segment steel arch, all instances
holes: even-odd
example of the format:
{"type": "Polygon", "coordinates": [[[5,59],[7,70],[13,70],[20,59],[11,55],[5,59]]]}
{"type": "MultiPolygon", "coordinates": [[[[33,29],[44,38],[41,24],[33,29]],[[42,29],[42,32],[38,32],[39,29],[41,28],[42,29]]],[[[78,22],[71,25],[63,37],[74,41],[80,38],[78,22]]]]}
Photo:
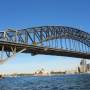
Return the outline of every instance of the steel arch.
{"type": "MultiPolygon", "coordinates": [[[[41,41],[42,42],[48,40],[55,39],[59,38],[59,39],[63,38],[67,38],[72,39],[79,41],[83,43],[89,47],[90,47],[90,34],[81,30],[74,28],[63,26],[41,26],[43,27],[38,27],[23,29],[22,31],[26,31],[25,32],[27,31],[27,33],[34,33],[34,34],[38,39],[39,37],[39,41],[36,41],[37,43],[41,41]],[[37,33],[37,37],[36,35],[37,33]]],[[[31,37],[32,41],[34,42],[35,41],[33,37],[31,37]]],[[[21,30],[20,29],[19,33],[21,31],[21,30]]]]}
{"type": "Polygon", "coordinates": [[[10,57],[10,56],[8,52],[13,52],[14,56],[17,52],[20,52],[36,54],[56,55],[61,56],[59,55],[65,56],[76,57],[81,58],[79,57],[83,58],[87,58],[90,59],[90,49],[89,52],[82,52],[84,51],[80,52],[76,51],[73,50],[73,51],[65,49],[57,48],[48,47],[48,50],[45,49],[47,48],[43,46],[43,43],[51,40],[58,39],[70,39],[75,40],[79,42],[80,42],[85,45],[89,48],[90,48],[90,34],[86,32],[79,29],[74,28],[65,26],[43,26],[39,27],[35,27],[24,29],[19,30],[15,30],[9,29],[3,32],[0,32],[0,51],[6,51],[8,57],[10,57]]]}

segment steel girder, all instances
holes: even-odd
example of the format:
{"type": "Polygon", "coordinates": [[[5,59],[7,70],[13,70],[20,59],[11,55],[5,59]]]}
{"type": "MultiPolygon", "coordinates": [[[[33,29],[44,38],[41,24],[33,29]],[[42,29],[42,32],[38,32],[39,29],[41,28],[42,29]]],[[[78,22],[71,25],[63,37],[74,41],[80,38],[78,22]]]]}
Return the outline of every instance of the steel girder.
{"type": "Polygon", "coordinates": [[[90,47],[90,34],[86,32],[82,31],[78,29],[73,28],[64,26],[43,26],[41,27],[27,28],[28,29],[16,30],[8,29],[8,30],[4,32],[0,32],[0,41],[12,42],[17,43],[32,45],[33,44],[37,45],[48,40],[56,39],[60,39],[64,38],[71,39],[79,41],[83,43],[89,47],[90,47]]]}
{"type": "MultiPolygon", "coordinates": [[[[88,33],[75,28],[63,26],[43,26],[41,27],[36,27],[24,29],[19,30],[15,30],[9,29],[3,32],[0,32],[0,51],[2,51],[2,54],[4,50],[5,51],[7,55],[7,57],[8,57],[12,56],[11,57],[16,55],[16,53],[21,52],[28,53],[32,53],[33,55],[36,54],[44,54],[57,55],[68,56],[72,57],[85,58],[89,59],[90,57],[90,49],[89,51],[90,45],[90,34],[88,33]],[[51,40],[56,40],[58,39],[68,39],[72,40],[71,39],[79,42],[83,44],[88,47],[88,52],[83,51],[82,52],[68,49],[66,47],[65,49],[59,48],[47,47],[47,44],[45,48],[44,46],[43,43],[51,40]],[[10,52],[12,52],[12,55],[10,55],[10,52]]],[[[4,61],[8,60],[7,59],[7,58],[3,60],[4,61]]],[[[1,60],[2,58],[2,56],[4,55],[1,55],[1,60]]],[[[72,44],[71,41],[70,43],[72,44]]],[[[55,42],[56,44],[56,41],[55,42]]],[[[83,45],[82,46],[83,48],[83,45]]]]}

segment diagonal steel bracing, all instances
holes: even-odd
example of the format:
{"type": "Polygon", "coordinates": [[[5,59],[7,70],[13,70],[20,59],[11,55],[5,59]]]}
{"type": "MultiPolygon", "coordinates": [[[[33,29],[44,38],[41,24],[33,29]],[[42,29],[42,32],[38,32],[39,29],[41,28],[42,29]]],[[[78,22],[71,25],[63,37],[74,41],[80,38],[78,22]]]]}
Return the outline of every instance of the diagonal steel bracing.
{"type": "Polygon", "coordinates": [[[3,52],[5,51],[8,58],[4,60],[4,61],[11,57],[11,56],[15,56],[17,52],[21,52],[20,51],[24,53],[32,53],[32,55],[41,54],[51,55],[66,56],[81,58],[85,58],[90,59],[90,34],[81,30],[75,28],[63,26],[43,26],[41,27],[36,27],[30,28],[19,30],[15,30],[9,29],[3,32],[0,32],[0,51],[2,52],[1,56],[1,60],[3,60],[3,52]],[[9,54],[13,53],[12,54],[12,55],[9,54]]]}

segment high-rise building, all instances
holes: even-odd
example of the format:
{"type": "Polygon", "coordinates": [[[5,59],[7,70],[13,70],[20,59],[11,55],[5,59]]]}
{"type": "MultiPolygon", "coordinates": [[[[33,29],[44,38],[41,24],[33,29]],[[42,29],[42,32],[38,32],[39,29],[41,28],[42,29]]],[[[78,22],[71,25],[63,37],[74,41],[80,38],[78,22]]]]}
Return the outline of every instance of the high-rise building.
{"type": "Polygon", "coordinates": [[[87,64],[87,71],[90,71],[90,64],[87,64]]]}
{"type": "Polygon", "coordinates": [[[87,67],[86,60],[84,59],[82,59],[80,63],[80,72],[82,72],[82,73],[87,71],[87,67]]]}

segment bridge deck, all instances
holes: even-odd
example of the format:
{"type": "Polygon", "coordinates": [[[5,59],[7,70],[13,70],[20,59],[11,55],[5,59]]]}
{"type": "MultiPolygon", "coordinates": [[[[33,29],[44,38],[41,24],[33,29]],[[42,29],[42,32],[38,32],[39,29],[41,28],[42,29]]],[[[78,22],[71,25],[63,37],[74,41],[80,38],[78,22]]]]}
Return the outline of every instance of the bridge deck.
{"type": "Polygon", "coordinates": [[[32,55],[41,54],[50,55],[63,56],[75,57],[80,58],[90,59],[90,54],[86,53],[78,52],[74,51],[70,50],[72,51],[68,50],[61,49],[49,48],[38,46],[36,46],[24,44],[15,43],[9,42],[0,41],[0,50],[2,50],[2,46],[4,46],[4,51],[11,51],[11,47],[15,47],[18,49],[16,50],[17,52],[25,48],[27,49],[22,53],[32,53],[32,55]]]}

